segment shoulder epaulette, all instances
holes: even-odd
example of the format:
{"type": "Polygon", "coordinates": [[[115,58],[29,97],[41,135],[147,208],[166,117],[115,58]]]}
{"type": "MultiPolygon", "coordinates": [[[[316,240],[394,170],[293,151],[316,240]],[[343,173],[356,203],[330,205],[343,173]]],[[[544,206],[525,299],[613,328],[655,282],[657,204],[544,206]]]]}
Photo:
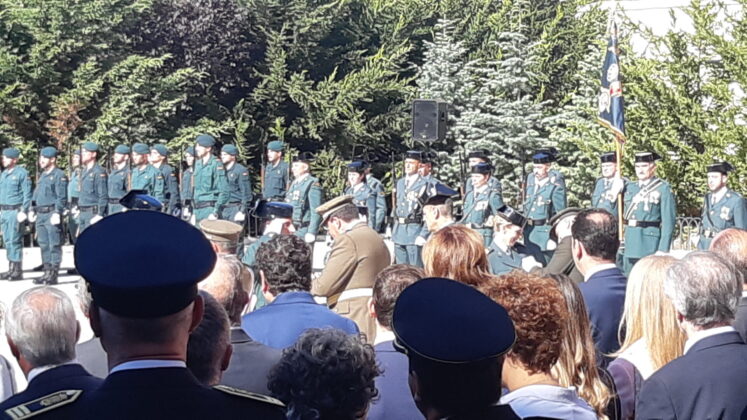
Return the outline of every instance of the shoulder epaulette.
{"type": "Polygon", "coordinates": [[[236,388],[224,385],[217,385],[213,387],[215,389],[231,395],[242,397],[266,403],[274,405],[281,407],[286,407],[281,401],[271,397],[265,395],[259,394],[236,388]]]}
{"type": "Polygon", "coordinates": [[[5,414],[9,416],[13,420],[17,420],[26,419],[61,407],[69,404],[73,402],[82,394],[83,390],[62,390],[13,407],[5,410],[5,414]]]}

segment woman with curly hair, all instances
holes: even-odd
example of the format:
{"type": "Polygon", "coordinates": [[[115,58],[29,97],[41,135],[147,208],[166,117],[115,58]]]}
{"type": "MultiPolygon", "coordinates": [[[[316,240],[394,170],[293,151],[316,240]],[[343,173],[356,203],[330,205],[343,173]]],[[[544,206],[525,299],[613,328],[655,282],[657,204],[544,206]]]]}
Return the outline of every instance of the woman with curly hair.
{"type": "Polygon", "coordinates": [[[373,347],[365,343],[359,335],[350,335],[338,329],[307,329],[294,345],[284,350],[282,358],[269,374],[268,387],[272,394],[287,405],[287,419],[292,420],[346,420],[365,419],[370,402],[377,394],[374,379],[382,373],[377,366],[373,347]]]}
{"type": "Polygon", "coordinates": [[[487,255],[485,249],[482,236],[474,230],[462,225],[456,224],[444,227],[431,235],[428,241],[423,248],[422,254],[426,275],[430,277],[448,278],[477,287],[494,277],[490,273],[487,255]]]}
{"type": "Polygon", "coordinates": [[[587,420],[598,419],[595,411],[587,402],[580,398],[574,387],[564,387],[551,373],[560,356],[566,327],[569,317],[564,298],[556,282],[552,279],[525,273],[514,271],[500,277],[498,281],[482,288],[483,292],[505,308],[514,323],[517,338],[514,345],[507,355],[503,365],[502,383],[510,391],[500,399],[501,404],[509,404],[520,417],[545,417],[569,420],[587,420]]]}

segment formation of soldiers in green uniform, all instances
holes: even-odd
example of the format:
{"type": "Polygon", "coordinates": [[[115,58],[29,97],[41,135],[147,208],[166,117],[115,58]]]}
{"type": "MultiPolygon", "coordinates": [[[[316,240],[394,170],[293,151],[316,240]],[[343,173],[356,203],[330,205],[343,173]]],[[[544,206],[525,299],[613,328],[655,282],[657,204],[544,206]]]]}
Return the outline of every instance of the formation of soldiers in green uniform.
{"type": "MultiPolygon", "coordinates": [[[[268,221],[245,244],[244,263],[253,265],[253,249],[276,234],[296,234],[309,243],[316,242],[322,218],[315,210],[325,199],[320,181],[310,173],[313,156],[305,151],[293,157],[290,165],[284,157],[285,143],[274,140],[267,145],[266,161],[261,170],[261,193],[254,195],[250,171],[238,162],[239,148],[227,143],[217,152],[215,137],[202,133],[183,153],[178,171],[167,162],[171,153],[164,144],[118,145],[110,152],[108,170],[99,164],[99,145],[87,141],[71,153],[67,174],[57,167],[58,150],[50,146],[40,150],[35,188],[27,170],[19,165],[20,151],[14,147],[2,150],[3,171],[0,175],[0,224],[10,270],[0,275],[0,279],[15,280],[22,279],[22,240],[26,221],[34,224],[43,264],[34,270],[45,272],[35,283],[56,284],[60,265],[62,244],[68,239],[73,244],[78,234],[105,216],[127,210],[119,202],[131,190],[143,190],[163,203],[162,210],[198,225],[202,220],[227,220],[245,226],[251,215],[268,221]]],[[[567,207],[565,180],[553,164],[559,157],[555,148],[539,149],[532,155],[532,171],[526,178],[518,211],[505,205],[500,180],[494,176],[488,151],[472,150],[465,159],[470,172],[461,188],[461,218],[453,220],[479,232],[496,267],[514,267],[526,256],[546,265],[557,245],[552,235],[552,218],[567,207]]],[[[674,236],[676,200],[668,183],[656,176],[657,154],[648,152],[635,154],[635,180],[620,177],[615,153],[600,155],[601,176],[594,185],[591,206],[604,209],[617,216],[621,206],[625,245],[618,260],[627,272],[640,258],[659,252],[669,252],[674,236]]],[[[434,154],[411,150],[404,155],[403,176],[394,183],[392,204],[388,207],[383,184],[371,174],[371,155],[349,163],[345,195],[350,195],[371,228],[383,234],[389,227],[396,262],[422,266],[421,251],[431,233],[424,223],[423,209],[433,185],[443,185],[433,176],[434,154]]],[[[704,200],[698,248],[705,250],[716,233],[729,227],[747,228],[747,208],[743,197],[725,186],[733,166],[722,161],[707,168],[708,193],[704,200]]]]}

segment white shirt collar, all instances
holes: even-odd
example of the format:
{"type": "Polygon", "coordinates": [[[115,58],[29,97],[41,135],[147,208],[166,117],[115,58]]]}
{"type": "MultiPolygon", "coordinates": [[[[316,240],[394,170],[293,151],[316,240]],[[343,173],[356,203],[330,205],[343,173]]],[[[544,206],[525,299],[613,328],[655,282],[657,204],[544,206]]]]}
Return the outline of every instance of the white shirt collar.
{"type": "Polygon", "coordinates": [[[747,297],[747,290],[743,290],[742,292],[742,296],[743,298],[747,297]]]}
{"type": "Polygon", "coordinates": [[[416,174],[408,175],[405,177],[406,181],[406,183],[408,186],[412,184],[419,176],[419,174],[418,173],[414,173],[416,174]]]}
{"type": "Polygon", "coordinates": [[[173,367],[187,368],[185,361],[179,360],[163,360],[147,359],[145,360],[139,360],[124,362],[114,367],[110,370],[110,374],[120,371],[130,370],[160,368],[173,367]]]}
{"type": "Polygon", "coordinates": [[[486,183],[481,186],[473,189],[474,194],[476,195],[483,192],[487,190],[489,186],[488,183],[486,183]]]}
{"type": "Polygon", "coordinates": [[[45,372],[54,368],[66,365],[74,364],[79,363],[75,360],[73,360],[68,362],[56,365],[49,365],[41,366],[31,369],[28,374],[27,379],[27,383],[32,381],[36,377],[45,372]]]}
{"type": "Polygon", "coordinates": [[[605,263],[603,264],[599,264],[589,269],[584,276],[584,281],[588,281],[591,276],[601,271],[617,267],[616,264],[612,263],[605,263]]]}
{"type": "Polygon", "coordinates": [[[734,327],[730,326],[723,326],[695,332],[691,337],[689,337],[685,344],[684,351],[684,355],[688,352],[690,348],[698,342],[704,339],[718,334],[736,331],[734,327]]]}
{"type": "Polygon", "coordinates": [[[539,187],[543,186],[550,181],[550,175],[548,174],[549,175],[541,179],[536,179],[536,181],[535,183],[537,187],[539,187]]]}
{"type": "Polygon", "coordinates": [[[498,241],[497,242],[497,237],[494,237],[493,242],[494,245],[498,248],[505,253],[509,253],[508,252],[509,247],[505,244],[498,241]]]}
{"type": "Polygon", "coordinates": [[[352,187],[353,192],[356,192],[362,188],[365,184],[365,182],[361,182],[352,187]]]}
{"type": "Polygon", "coordinates": [[[718,202],[723,198],[727,191],[727,188],[728,187],[724,186],[717,191],[713,193],[712,194],[712,198],[714,203],[718,202]]]}
{"type": "Polygon", "coordinates": [[[394,333],[392,331],[386,330],[383,328],[379,328],[376,333],[374,345],[380,344],[380,343],[388,341],[392,341],[396,338],[394,333]]]}

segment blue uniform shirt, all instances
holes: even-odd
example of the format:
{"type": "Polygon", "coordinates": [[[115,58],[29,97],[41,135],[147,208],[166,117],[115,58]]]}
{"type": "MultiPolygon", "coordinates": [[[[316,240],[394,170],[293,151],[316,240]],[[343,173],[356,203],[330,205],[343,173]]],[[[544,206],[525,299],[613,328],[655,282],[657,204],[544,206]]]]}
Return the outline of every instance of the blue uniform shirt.
{"type": "Polygon", "coordinates": [[[108,194],[107,175],[105,170],[98,164],[94,164],[90,169],[83,169],[81,176],[79,206],[98,206],[96,214],[104,216],[107,208],[108,198],[108,194]]]}
{"type": "Polygon", "coordinates": [[[31,204],[32,194],[31,190],[32,186],[31,180],[26,169],[16,165],[14,168],[5,170],[0,173],[0,205],[20,205],[20,211],[28,212],[31,204]]]}
{"type": "Polygon", "coordinates": [[[214,156],[210,156],[205,164],[201,158],[195,162],[193,179],[194,193],[193,199],[194,203],[215,201],[215,205],[212,209],[212,213],[219,214],[219,210],[228,202],[228,188],[226,178],[226,172],[223,164],[214,156]]]}
{"type": "Polygon", "coordinates": [[[37,206],[54,206],[54,211],[59,214],[62,214],[67,205],[67,194],[68,182],[67,175],[60,169],[55,167],[50,171],[41,173],[33,196],[33,200],[37,206]]]}
{"type": "Polygon", "coordinates": [[[374,218],[374,230],[381,232],[383,229],[387,211],[386,194],[382,182],[369,174],[365,179],[366,183],[376,195],[376,212],[375,216],[369,215],[369,218],[374,218]]]}
{"type": "Polygon", "coordinates": [[[149,164],[148,164],[143,167],[135,167],[131,169],[131,185],[132,189],[143,190],[147,191],[151,195],[155,196],[160,195],[157,184],[162,177],[159,173],[158,170],[149,164]]]}
{"type": "Polygon", "coordinates": [[[269,199],[276,198],[281,198],[285,196],[289,183],[289,168],[288,163],[281,161],[274,165],[269,163],[265,166],[263,187],[262,194],[263,198],[269,199]]]}
{"type": "Polygon", "coordinates": [[[714,202],[712,192],[706,195],[702,212],[702,224],[700,238],[698,244],[698,248],[702,250],[707,250],[714,236],[721,231],[730,228],[747,229],[747,203],[741,195],[727,188],[718,201],[714,202]]]}
{"type": "Polygon", "coordinates": [[[237,163],[234,163],[232,167],[226,170],[226,174],[229,193],[229,202],[237,202],[241,203],[240,207],[240,211],[246,213],[253,198],[251,183],[248,171],[244,166],[237,163]]]}
{"type": "Polygon", "coordinates": [[[129,189],[129,183],[130,169],[126,167],[119,169],[112,169],[108,177],[108,195],[109,199],[119,199],[125,196],[129,189]]]}

